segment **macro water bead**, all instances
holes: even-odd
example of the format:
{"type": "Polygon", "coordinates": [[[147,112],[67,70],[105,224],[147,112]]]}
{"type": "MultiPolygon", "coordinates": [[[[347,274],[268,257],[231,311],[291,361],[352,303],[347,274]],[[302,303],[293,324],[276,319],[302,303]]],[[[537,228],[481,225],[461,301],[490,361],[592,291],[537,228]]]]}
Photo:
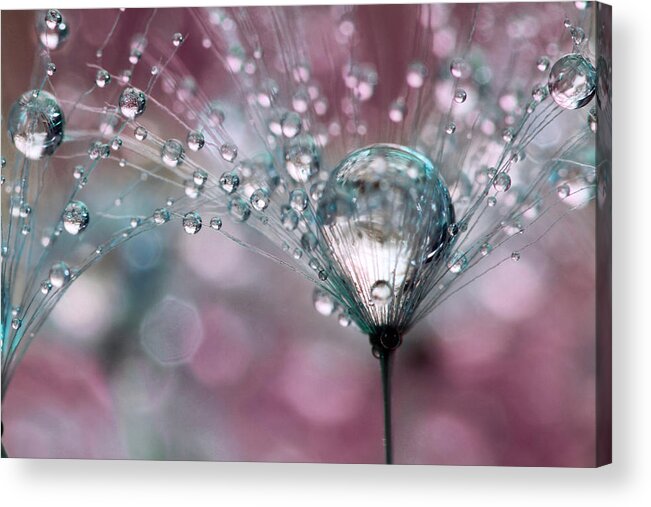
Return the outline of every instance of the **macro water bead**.
{"type": "Polygon", "coordinates": [[[550,72],[548,84],[550,93],[554,101],[560,106],[566,109],[577,109],[589,103],[595,93],[597,84],[597,74],[593,65],[584,57],[578,54],[573,53],[562,57],[554,64],[550,72]]]}
{"type": "Polygon", "coordinates": [[[63,215],[63,222],[65,230],[72,235],[76,235],[85,230],[88,225],[90,217],[88,207],[82,201],[72,201],[65,207],[63,215]]]}
{"type": "Polygon", "coordinates": [[[352,291],[351,297],[364,306],[375,302],[370,319],[375,326],[393,325],[392,318],[388,311],[379,309],[402,294],[405,287],[419,278],[425,265],[446,250],[449,242],[448,228],[453,221],[454,215],[448,190],[433,163],[425,156],[404,146],[377,144],[355,151],[346,157],[333,172],[318,206],[317,220],[330,262],[352,291]]]}
{"type": "Polygon", "coordinates": [[[63,113],[56,99],[48,91],[31,90],[22,94],[9,111],[8,122],[8,132],[11,140],[16,148],[28,158],[32,160],[37,160],[53,154],[62,142],[64,135],[65,121],[63,113]]]}
{"type": "Polygon", "coordinates": [[[128,119],[134,119],[144,113],[146,106],[146,97],[144,92],[133,87],[127,87],[122,92],[119,99],[119,105],[121,113],[128,119]]]}

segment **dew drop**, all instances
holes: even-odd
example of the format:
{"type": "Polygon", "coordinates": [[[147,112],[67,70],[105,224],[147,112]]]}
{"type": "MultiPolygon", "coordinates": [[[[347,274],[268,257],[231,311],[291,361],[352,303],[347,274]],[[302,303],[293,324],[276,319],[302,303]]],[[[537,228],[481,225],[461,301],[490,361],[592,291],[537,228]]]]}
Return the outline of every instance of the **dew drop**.
{"type": "Polygon", "coordinates": [[[459,79],[464,79],[470,75],[470,69],[466,61],[461,58],[456,58],[451,61],[450,67],[450,72],[453,77],[459,79]]]}
{"type": "Polygon", "coordinates": [[[468,266],[468,260],[465,254],[461,253],[456,253],[448,262],[448,268],[452,274],[459,274],[466,270],[468,266]]]}
{"type": "Polygon", "coordinates": [[[208,176],[207,172],[202,169],[198,169],[193,172],[193,181],[196,186],[200,188],[202,188],[205,184],[207,180],[208,176]]]}
{"type": "Polygon", "coordinates": [[[422,87],[428,74],[427,67],[423,63],[419,62],[414,62],[409,65],[407,73],[406,79],[408,86],[414,88],[418,88],[422,87]]]}
{"type": "Polygon", "coordinates": [[[99,88],[103,88],[107,86],[110,82],[111,81],[111,77],[109,73],[105,70],[103,69],[99,69],[96,74],[95,78],[95,82],[96,84],[99,88]]]}
{"type": "Polygon", "coordinates": [[[536,64],[536,68],[537,67],[539,71],[544,72],[548,70],[551,63],[549,58],[546,56],[542,56],[537,60],[536,64]]]}
{"type": "Polygon", "coordinates": [[[189,149],[196,152],[202,149],[205,143],[205,139],[203,134],[198,131],[193,131],[188,134],[187,139],[187,144],[189,149]]]}
{"type": "Polygon", "coordinates": [[[184,158],[184,150],[181,142],[175,139],[168,139],[163,145],[161,151],[161,159],[164,164],[169,167],[176,167],[182,163],[184,158]]]}
{"type": "Polygon", "coordinates": [[[398,100],[392,103],[389,110],[389,117],[391,121],[395,123],[399,123],[403,121],[406,115],[406,107],[403,101],[398,100]]]}
{"type": "Polygon", "coordinates": [[[47,75],[51,77],[55,74],[57,69],[56,65],[52,62],[49,62],[46,67],[46,71],[47,75]]]}
{"type": "Polygon", "coordinates": [[[22,323],[22,320],[19,318],[14,318],[13,320],[12,318],[11,325],[12,329],[17,330],[21,327],[22,323]]]}
{"type": "Polygon", "coordinates": [[[290,192],[289,201],[290,205],[295,211],[300,212],[304,211],[308,205],[308,197],[306,191],[303,189],[295,189],[290,192]]]}
{"type": "Polygon", "coordinates": [[[557,193],[560,198],[563,199],[569,196],[571,190],[568,184],[563,184],[557,187],[557,193]]]}
{"type": "Polygon", "coordinates": [[[54,153],[63,140],[65,121],[61,108],[55,98],[49,92],[34,90],[23,93],[10,109],[7,123],[7,127],[10,138],[17,150],[30,159],[37,160],[54,153]],[[33,92],[37,92],[36,97],[33,92]]]}
{"type": "Polygon", "coordinates": [[[82,201],[71,201],[65,206],[63,214],[63,222],[66,232],[72,235],[76,235],[84,231],[87,227],[89,222],[90,216],[88,208],[82,201]]]}
{"type": "Polygon", "coordinates": [[[71,272],[69,266],[65,262],[61,261],[62,262],[55,263],[51,268],[49,274],[49,281],[51,285],[55,288],[60,288],[64,285],[70,281],[71,276],[71,272]]]}
{"type": "Polygon", "coordinates": [[[229,143],[224,143],[219,149],[221,157],[228,162],[233,162],[236,158],[238,153],[238,149],[236,145],[229,143]]]}
{"type": "Polygon", "coordinates": [[[134,134],[135,138],[139,141],[143,141],[147,138],[148,134],[148,132],[146,128],[142,126],[137,126],[134,132],[134,134]]]}
{"type": "Polygon", "coordinates": [[[185,232],[192,235],[197,234],[201,230],[202,226],[202,220],[199,214],[195,212],[189,212],[184,215],[182,223],[184,228],[185,232]]]}
{"type": "Polygon", "coordinates": [[[110,155],[110,148],[108,144],[105,144],[100,141],[96,141],[91,143],[88,149],[88,155],[91,160],[95,160],[99,158],[104,159],[108,158],[110,155]]]}
{"type": "Polygon", "coordinates": [[[153,220],[155,224],[161,225],[169,221],[170,219],[170,212],[165,208],[159,208],[154,211],[153,216],[153,220]]]}
{"type": "Polygon", "coordinates": [[[589,112],[587,122],[588,120],[588,125],[590,129],[593,133],[597,133],[598,123],[597,111],[595,107],[591,108],[589,112]]]}
{"type": "Polygon", "coordinates": [[[511,186],[511,179],[509,175],[504,172],[500,172],[495,178],[493,182],[493,187],[498,191],[505,192],[509,190],[511,186]]]}
{"type": "Polygon", "coordinates": [[[250,201],[252,206],[258,211],[264,211],[268,206],[270,202],[269,192],[265,189],[261,188],[256,190],[251,194],[250,201]]]}
{"type": "Polygon", "coordinates": [[[372,302],[379,304],[385,304],[389,302],[393,295],[393,290],[390,284],[386,281],[382,280],[377,280],[372,286],[370,291],[372,302]]]}
{"type": "Polygon", "coordinates": [[[492,250],[492,246],[488,243],[483,243],[480,248],[480,250],[479,250],[481,255],[484,256],[488,255],[492,250]]]}
{"type": "Polygon", "coordinates": [[[251,212],[250,208],[248,204],[245,200],[240,197],[235,196],[229,200],[228,205],[228,209],[231,216],[235,220],[239,222],[243,222],[247,221],[250,216],[251,212]]]}
{"type": "Polygon", "coordinates": [[[236,191],[240,183],[239,175],[235,172],[224,172],[221,176],[219,182],[220,188],[226,193],[230,194],[236,191]]]}
{"type": "Polygon", "coordinates": [[[45,280],[41,282],[40,286],[40,290],[42,294],[46,295],[50,292],[52,288],[52,284],[49,280],[45,280]]]}
{"type": "Polygon", "coordinates": [[[521,254],[518,252],[513,252],[510,257],[512,261],[516,262],[520,260],[521,258],[521,254]]]}
{"type": "Polygon", "coordinates": [[[296,229],[299,219],[298,215],[294,209],[287,205],[281,206],[281,212],[280,217],[282,226],[289,231],[296,229]]]}
{"type": "Polygon", "coordinates": [[[535,86],[532,91],[532,97],[535,102],[538,103],[542,102],[549,95],[549,91],[546,83],[544,84],[540,84],[535,86]]]}
{"type": "Polygon", "coordinates": [[[457,89],[455,92],[454,97],[454,101],[457,103],[464,103],[467,99],[467,93],[465,90],[461,89],[457,89]]]}
{"type": "Polygon", "coordinates": [[[337,308],[337,304],[329,293],[323,290],[316,288],[313,293],[313,301],[314,307],[318,313],[325,316],[329,316],[333,314],[337,308]]]}
{"type": "Polygon", "coordinates": [[[45,22],[48,28],[52,30],[56,29],[59,24],[63,21],[63,17],[59,11],[55,9],[48,9],[45,15],[45,22]]]}
{"type": "Polygon", "coordinates": [[[174,34],[172,38],[172,42],[175,47],[178,47],[182,45],[185,39],[182,33],[178,32],[174,34]]]}
{"type": "Polygon", "coordinates": [[[446,126],[445,132],[450,135],[454,133],[456,130],[456,124],[453,122],[449,122],[446,126]]]}
{"type": "Polygon", "coordinates": [[[144,113],[146,106],[146,95],[140,90],[133,87],[126,87],[122,92],[119,99],[119,107],[122,114],[129,119],[134,119],[144,113]]]}
{"type": "Polygon", "coordinates": [[[210,227],[213,229],[218,231],[221,230],[223,224],[221,218],[217,217],[212,217],[210,221],[210,227]]]}
{"type": "Polygon", "coordinates": [[[555,102],[560,106],[566,109],[576,109],[585,106],[592,98],[596,92],[597,76],[596,71],[592,64],[584,57],[578,54],[573,53],[561,57],[553,66],[550,72],[548,83],[550,93],[555,102]]]}

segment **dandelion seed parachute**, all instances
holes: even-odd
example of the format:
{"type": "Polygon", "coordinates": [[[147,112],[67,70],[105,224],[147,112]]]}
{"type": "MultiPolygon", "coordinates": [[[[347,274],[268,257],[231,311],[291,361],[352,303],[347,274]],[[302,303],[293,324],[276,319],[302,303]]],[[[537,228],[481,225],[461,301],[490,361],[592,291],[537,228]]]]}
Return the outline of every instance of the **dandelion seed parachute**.
{"type": "Polygon", "coordinates": [[[557,29],[566,7],[547,3],[534,21],[523,6],[457,5],[199,9],[39,12],[34,23],[41,50],[31,87],[17,100],[6,122],[12,145],[3,144],[3,185],[8,198],[3,200],[2,242],[3,394],[26,346],[70,283],[115,247],[139,233],[174,220],[189,234],[217,232],[286,266],[314,282],[316,309],[332,308],[342,326],[352,322],[370,337],[376,352],[395,348],[410,327],[465,284],[536,242],[539,232],[594,195],[595,175],[593,145],[596,115],[585,110],[597,89],[593,42],[583,28],[594,22],[592,9],[575,10],[566,36],[558,40],[557,29]],[[120,182],[125,190],[108,198],[101,191],[104,178],[120,182]],[[508,19],[507,30],[496,30],[496,19],[508,19]]]}

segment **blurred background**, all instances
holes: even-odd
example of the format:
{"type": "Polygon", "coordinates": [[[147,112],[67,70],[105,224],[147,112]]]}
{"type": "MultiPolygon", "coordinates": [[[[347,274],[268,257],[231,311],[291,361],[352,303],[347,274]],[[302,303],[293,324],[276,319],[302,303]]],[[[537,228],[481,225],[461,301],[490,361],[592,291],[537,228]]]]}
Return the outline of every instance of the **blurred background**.
{"type": "MultiPolygon", "coordinates": [[[[185,235],[177,224],[159,228],[132,240],[73,283],[24,357],[2,405],[3,441],[10,456],[187,460],[378,463],[384,460],[380,372],[365,336],[317,313],[313,308],[311,283],[215,234],[185,235]]],[[[595,275],[594,208],[590,205],[568,216],[516,263],[505,263],[453,296],[408,334],[395,359],[394,416],[395,462],[532,466],[591,466],[595,455],[595,275]]],[[[2,104],[3,112],[27,88],[36,46],[33,12],[2,12],[2,104]]],[[[3,128],[3,152],[9,141],[3,128]]]]}

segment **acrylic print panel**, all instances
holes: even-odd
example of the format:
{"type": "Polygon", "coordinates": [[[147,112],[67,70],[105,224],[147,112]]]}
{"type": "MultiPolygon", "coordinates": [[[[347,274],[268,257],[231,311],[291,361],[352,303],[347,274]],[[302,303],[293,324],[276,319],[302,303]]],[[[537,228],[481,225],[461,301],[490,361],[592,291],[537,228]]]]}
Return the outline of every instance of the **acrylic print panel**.
{"type": "Polygon", "coordinates": [[[592,467],[610,462],[610,7],[591,2],[464,4],[8,11],[2,12],[2,451],[12,457],[447,464],[592,467]]]}

